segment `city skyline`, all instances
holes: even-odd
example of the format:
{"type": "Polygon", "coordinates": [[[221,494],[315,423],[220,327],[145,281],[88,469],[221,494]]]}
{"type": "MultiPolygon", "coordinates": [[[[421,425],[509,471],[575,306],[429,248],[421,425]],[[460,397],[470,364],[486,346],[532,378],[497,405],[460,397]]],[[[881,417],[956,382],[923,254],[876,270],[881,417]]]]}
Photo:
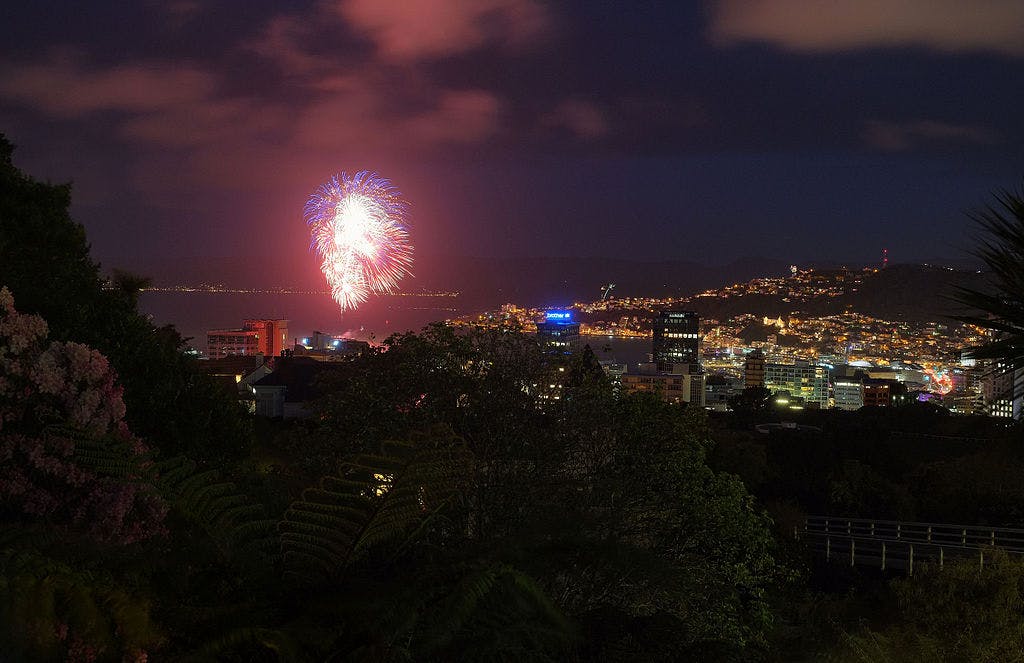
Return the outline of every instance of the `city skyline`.
{"type": "Polygon", "coordinates": [[[906,2],[889,11],[884,3],[738,2],[730,0],[606,11],[586,3],[543,4],[532,0],[438,1],[393,5],[347,0],[338,3],[306,2],[286,11],[269,2],[249,3],[246,13],[196,2],[145,3],[129,8],[105,3],[76,8],[42,2],[9,10],[0,51],[0,128],[18,147],[14,161],[37,178],[75,182],[73,214],[85,226],[96,257],[108,266],[143,267],[152,261],[275,253],[300,271],[310,259],[300,209],[317,185],[335,172],[371,168],[392,179],[410,201],[413,235],[419,255],[538,256],[624,256],[653,260],[693,257],[720,264],[751,255],[790,261],[874,262],[883,247],[901,261],[962,258],[971,245],[971,225],[964,212],[984,205],[993,189],[1020,186],[1024,135],[1016,117],[1023,91],[1009,82],[1024,74],[1024,10],[1015,2],[906,2]]]}

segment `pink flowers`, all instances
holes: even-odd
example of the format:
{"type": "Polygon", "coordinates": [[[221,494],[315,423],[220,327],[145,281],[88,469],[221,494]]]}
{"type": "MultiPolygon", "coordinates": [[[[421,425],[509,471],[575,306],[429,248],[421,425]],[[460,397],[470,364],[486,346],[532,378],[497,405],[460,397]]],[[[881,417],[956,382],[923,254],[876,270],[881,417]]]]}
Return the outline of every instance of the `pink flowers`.
{"type": "Polygon", "coordinates": [[[87,346],[73,342],[54,342],[44,345],[48,325],[38,316],[17,313],[10,290],[0,287],[0,502],[16,507],[27,517],[42,517],[80,531],[100,541],[126,543],[141,540],[162,532],[162,522],[167,507],[143,480],[130,472],[134,460],[147,451],[141,441],[131,434],[124,422],[125,408],[120,387],[106,357],[87,346]],[[111,450],[122,449],[127,476],[106,476],[82,461],[79,447],[85,442],[111,450]]]}
{"type": "Polygon", "coordinates": [[[19,314],[14,308],[13,294],[5,287],[1,287],[0,292],[0,356],[10,353],[15,355],[22,352],[36,341],[41,339],[47,335],[48,328],[44,320],[40,316],[19,314]]]}

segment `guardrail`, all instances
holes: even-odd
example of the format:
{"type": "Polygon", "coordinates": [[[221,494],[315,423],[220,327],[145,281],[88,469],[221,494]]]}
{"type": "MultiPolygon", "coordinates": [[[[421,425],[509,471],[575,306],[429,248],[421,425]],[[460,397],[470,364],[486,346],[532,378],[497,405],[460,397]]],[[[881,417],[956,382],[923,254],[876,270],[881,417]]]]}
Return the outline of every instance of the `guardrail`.
{"type": "Polygon", "coordinates": [[[926,561],[936,562],[941,566],[948,557],[977,557],[980,567],[984,566],[986,554],[996,547],[1013,554],[1024,554],[1024,529],[865,519],[855,519],[830,516],[809,516],[805,521],[803,530],[794,527],[794,536],[805,541],[812,550],[825,556],[827,560],[837,559],[848,560],[850,565],[874,565],[883,570],[904,570],[912,576],[915,562],[926,561]]]}

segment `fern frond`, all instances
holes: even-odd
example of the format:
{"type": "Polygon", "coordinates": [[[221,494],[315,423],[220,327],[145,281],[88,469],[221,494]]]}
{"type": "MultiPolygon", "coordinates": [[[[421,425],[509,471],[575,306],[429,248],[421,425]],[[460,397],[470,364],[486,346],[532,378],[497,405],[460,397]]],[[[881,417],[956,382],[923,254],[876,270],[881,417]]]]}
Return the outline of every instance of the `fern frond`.
{"type": "Polygon", "coordinates": [[[530,576],[507,565],[498,565],[475,570],[463,577],[424,625],[417,649],[424,652],[436,652],[452,645],[464,629],[504,632],[526,628],[542,649],[568,647],[575,636],[569,621],[530,576]]]}
{"type": "Polygon", "coordinates": [[[422,524],[450,505],[453,497],[460,494],[471,469],[471,456],[463,441],[446,428],[440,426],[406,441],[387,441],[378,455],[359,455],[343,464],[338,474],[324,478],[317,485],[303,492],[301,499],[291,505],[278,527],[286,568],[295,578],[326,579],[337,578],[349,567],[376,549],[390,546],[392,551],[403,550],[410,537],[423,533],[422,524]]]}
{"type": "Polygon", "coordinates": [[[285,633],[272,629],[250,627],[234,629],[214,640],[207,643],[191,656],[188,660],[201,661],[216,660],[225,655],[233,653],[244,656],[247,652],[251,654],[254,648],[272,651],[282,663],[295,662],[301,660],[299,648],[285,633]]]}
{"type": "Polygon", "coordinates": [[[263,507],[240,492],[233,482],[223,480],[220,472],[216,469],[198,470],[196,463],[190,459],[178,457],[166,460],[153,465],[149,473],[163,496],[185,519],[204,530],[227,557],[242,551],[262,551],[266,556],[276,549],[276,521],[264,517],[263,507]]]}

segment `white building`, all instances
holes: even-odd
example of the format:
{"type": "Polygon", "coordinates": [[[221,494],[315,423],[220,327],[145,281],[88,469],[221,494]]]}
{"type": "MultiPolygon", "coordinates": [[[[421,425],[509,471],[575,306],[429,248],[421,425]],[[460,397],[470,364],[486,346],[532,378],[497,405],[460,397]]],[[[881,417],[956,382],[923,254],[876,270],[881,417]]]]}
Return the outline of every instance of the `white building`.
{"type": "Polygon", "coordinates": [[[658,393],[662,399],[668,402],[678,403],[685,402],[703,407],[705,403],[705,376],[696,364],[662,364],[660,371],[657,362],[640,363],[638,372],[627,372],[621,376],[623,393],[658,393]]]}
{"type": "Polygon", "coordinates": [[[864,406],[864,386],[862,381],[851,378],[843,377],[836,377],[833,385],[834,407],[843,410],[857,410],[864,406]]]}

